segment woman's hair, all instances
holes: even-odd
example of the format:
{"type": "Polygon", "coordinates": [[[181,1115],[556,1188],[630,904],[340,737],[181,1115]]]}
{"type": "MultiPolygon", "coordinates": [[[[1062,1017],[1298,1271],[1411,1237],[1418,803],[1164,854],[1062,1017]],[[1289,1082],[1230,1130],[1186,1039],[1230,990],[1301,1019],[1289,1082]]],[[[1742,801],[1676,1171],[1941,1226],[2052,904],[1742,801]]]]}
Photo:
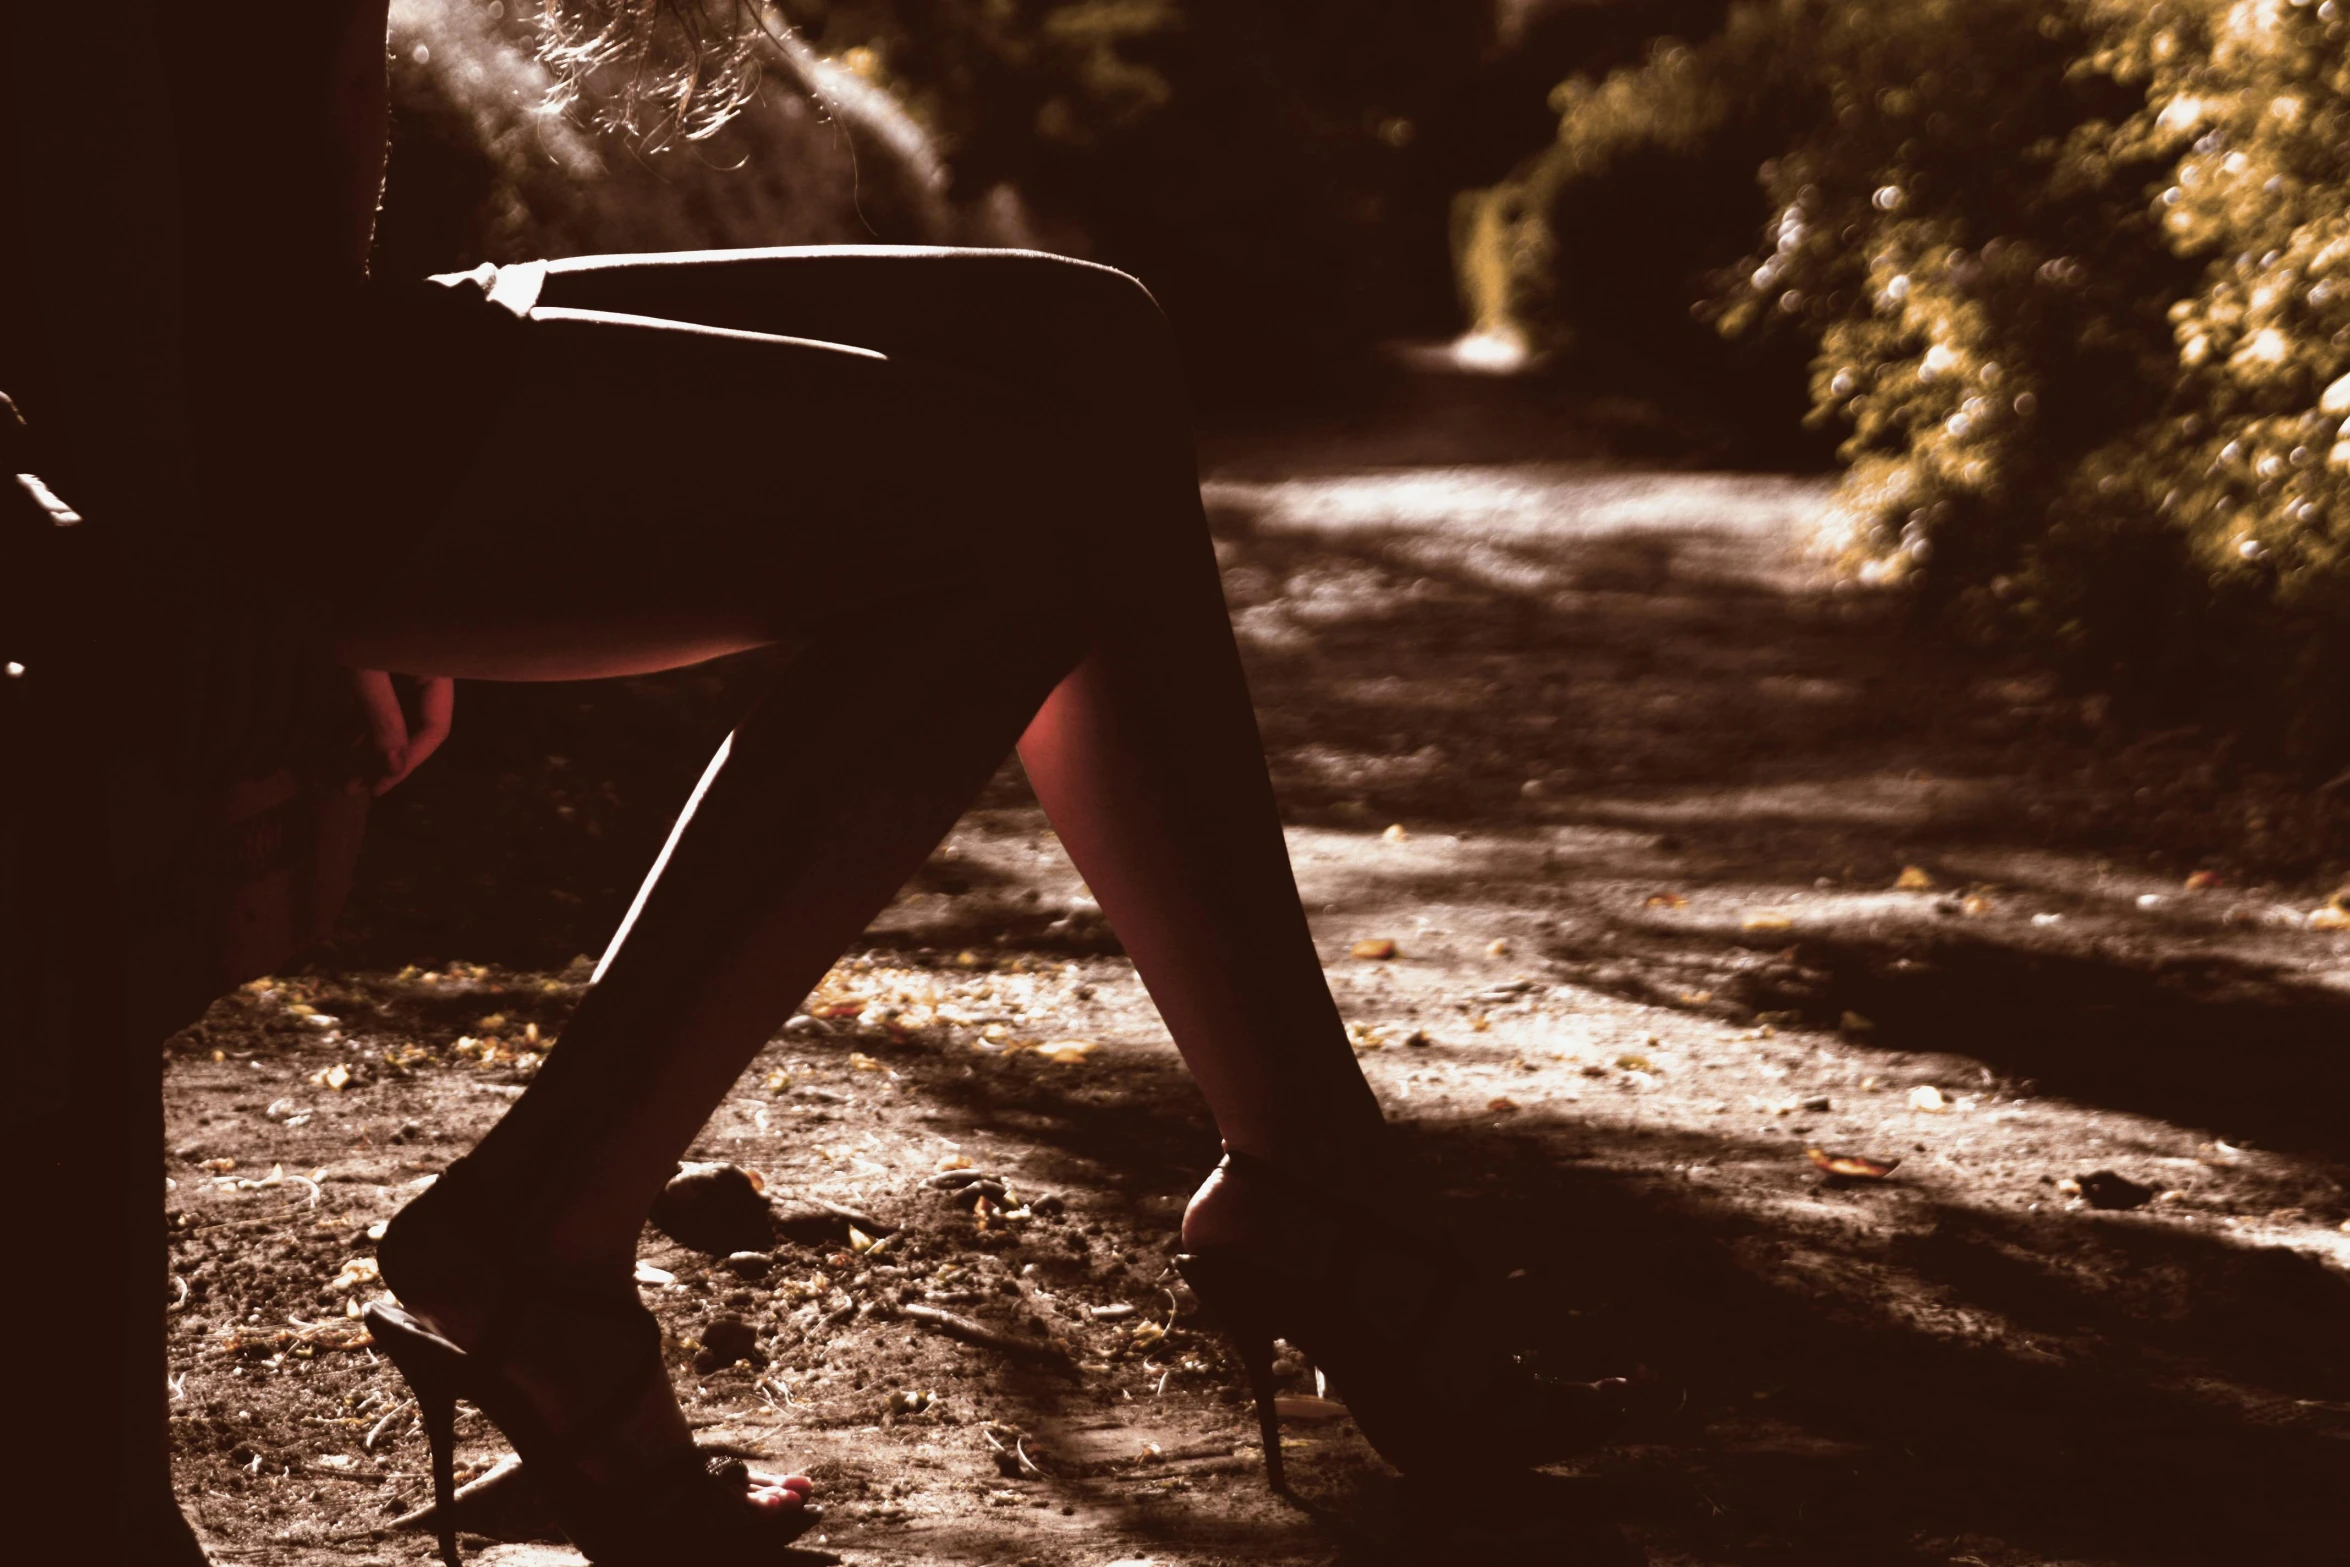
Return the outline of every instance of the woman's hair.
{"type": "Polygon", "coordinates": [[[539,57],[554,75],[550,106],[565,111],[586,102],[598,128],[627,134],[653,150],[676,139],[696,140],[713,134],[753,97],[761,81],[761,41],[771,34],[763,0],[543,0],[539,57]]]}

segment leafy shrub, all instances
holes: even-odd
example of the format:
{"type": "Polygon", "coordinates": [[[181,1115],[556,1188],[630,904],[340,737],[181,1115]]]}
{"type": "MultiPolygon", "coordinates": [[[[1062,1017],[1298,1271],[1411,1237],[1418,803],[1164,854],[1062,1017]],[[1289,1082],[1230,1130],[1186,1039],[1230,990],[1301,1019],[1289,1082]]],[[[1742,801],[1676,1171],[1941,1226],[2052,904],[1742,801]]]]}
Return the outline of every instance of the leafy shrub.
{"type": "Polygon", "coordinates": [[[1463,286],[1486,330],[1571,359],[1592,342],[1681,341],[1691,305],[1734,345],[1796,340],[1810,356],[1809,419],[1841,431],[1845,475],[1829,542],[1855,572],[1916,583],[1923,601],[1971,636],[2025,635],[2144,711],[2217,717],[2318,760],[2350,753],[2350,703],[2335,672],[2350,643],[2350,189],[2350,29],[2341,0],[1750,0],[1704,43],[1662,48],[1645,65],[1559,89],[1560,138],[1503,186],[1469,201],[1460,227],[1463,286]],[[1733,169],[1753,180],[1764,210],[1743,248],[1683,217],[1641,228],[1639,205],[1610,190],[1677,177],[1690,195],[1719,189],[1733,169]],[[1676,283],[1672,298],[1630,292],[1636,322],[1590,282],[1641,266],[1676,283]]]}

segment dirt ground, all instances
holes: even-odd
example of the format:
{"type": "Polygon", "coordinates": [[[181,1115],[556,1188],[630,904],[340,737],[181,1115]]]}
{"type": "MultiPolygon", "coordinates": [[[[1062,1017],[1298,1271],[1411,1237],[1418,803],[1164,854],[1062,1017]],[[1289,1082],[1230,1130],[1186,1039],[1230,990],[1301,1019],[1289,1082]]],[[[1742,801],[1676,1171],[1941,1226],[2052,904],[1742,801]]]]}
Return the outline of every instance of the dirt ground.
{"type": "MultiPolygon", "coordinates": [[[[2197,733],[2122,735],[2100,710],[2019,669],[1916,650],[1896,598],[1831,589],[1797,549],[1823,482],[1602,461],[1570,438],[1508,429],[1471,407],[1213,443],[1210,503],[1316,937],[1368,1071],[1432,1186],[1517,1289],[1524,1332],[1588,1375],[1645,1368],[1653,1397],[1623,1439],[1536,1493],[1552,1526],[1511,1537],[1477,1503],[1403,1488],[1344,1423],[1303,1402],[1283,1441],[1308,1508],[1269,1495],[1238,1370],[1167,1266],[1180,1205],[1214,1160],[1214,1136],[1158,1022],[1013,768],[744,1077],[692,1155],[759,1172],[782,1231],[732,1263],[647,1230],[644,1283],[702,1440],[816,1476],[830,1516],[802,1545],[852,1563],[971,1567],[1502,1561],[2106,1567],[2342,1561],[2348,1551],[2350,938],[2308,918],[2334,889],[2322,796],[2247,768],[2197,733]],[[1024,1352],[955,1340],[907,1306],[980,1322],[1024,1352]],[[1810,1151],[1894,1164],[1882,1179],[1826,1173],[1810,1151]],[[997,1178],[985,1212],[940,1183],[997,1178]]],[[[370,1234],[518,1096],[708,751],[761,677],[758,660],[593,687],[467,690],[452,748],[385,805],[347,928],[311,969],[237,994],[169,1048],[173,1417],[184,1502],[224,1563],[415,1562],[430,1540],[393,1522],[424,1499],[425,1446],[401,1384],[354,1320],[374,1283],[370,1234]]],[[[942,680],[809,736],[808,765],[954,694],[942,680]]],[[[482,1537],[485,1564],[577,1561],[562,1545],[482,1537]]],[[[503,1448],[470,1414],[459,1441],[475,1474],[503,1448]]]]}

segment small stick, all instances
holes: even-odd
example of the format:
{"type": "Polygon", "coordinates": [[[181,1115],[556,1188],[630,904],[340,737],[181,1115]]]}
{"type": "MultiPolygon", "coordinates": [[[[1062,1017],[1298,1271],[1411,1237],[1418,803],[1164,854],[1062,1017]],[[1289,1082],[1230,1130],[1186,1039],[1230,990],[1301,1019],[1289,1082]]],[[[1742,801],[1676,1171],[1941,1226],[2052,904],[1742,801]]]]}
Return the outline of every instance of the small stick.
{"type": "Polygon", "coordinates": [[[799,1200],[853,1224],[859,1229],[878,1238],[885,1238],[895,1232],[896,1227],[887,1225],[856,1209],[815,1196],[802,1196],[799,1200]]]}
{"type": "Polygon", "coordinates": [[[393,1421],[413,1407],[413,1400],[403,1400],[377,1422],[366,1434],[362,1441],[363,1450],[372,1451],[391,1425],[393,1421]]]}
{"type": "Polygon", "coordinates": [[[1037,1360],[1074,1374],[1074,1367],[1067,1353],[1057,1345],[1026,1340],[996,1331],[965,1317],[925,1304],[908,1304],[898,1308],[900,1315],[933,1327],[951,1337],[975,1346],[993,1349],[1013,1357],[1037,1360]]]}

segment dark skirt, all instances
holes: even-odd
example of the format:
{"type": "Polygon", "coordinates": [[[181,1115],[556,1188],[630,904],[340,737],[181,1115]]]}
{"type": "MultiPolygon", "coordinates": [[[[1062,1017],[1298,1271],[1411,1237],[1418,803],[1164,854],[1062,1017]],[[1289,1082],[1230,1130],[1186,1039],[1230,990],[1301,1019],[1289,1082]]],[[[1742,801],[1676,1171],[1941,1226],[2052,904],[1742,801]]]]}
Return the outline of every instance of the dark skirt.
{"type": "Polygon", "coordinates": [[[0,821],[0,1126],[42,1119],[64,1103],[72,1041],[88,1038],[87,1011],[101,1000],[114,1018],[105,1030],[151,1048],[238,984],[274,971],[325,934],[351,882],[370,795],[358,782],[363,726],[329,646],[336,618],[368,596],[432,530],[472,463],[502,397],[542,268],[490,268],[371,291],[362,323],[333,353],[330,385],[248,366],[206,377],[191,406],[219,556],[198,590],[161,600],[133,568],[113,519],[62,512],[13,476],[43,468],[40,432],[5,431],[0,493],[0,821]]]}

